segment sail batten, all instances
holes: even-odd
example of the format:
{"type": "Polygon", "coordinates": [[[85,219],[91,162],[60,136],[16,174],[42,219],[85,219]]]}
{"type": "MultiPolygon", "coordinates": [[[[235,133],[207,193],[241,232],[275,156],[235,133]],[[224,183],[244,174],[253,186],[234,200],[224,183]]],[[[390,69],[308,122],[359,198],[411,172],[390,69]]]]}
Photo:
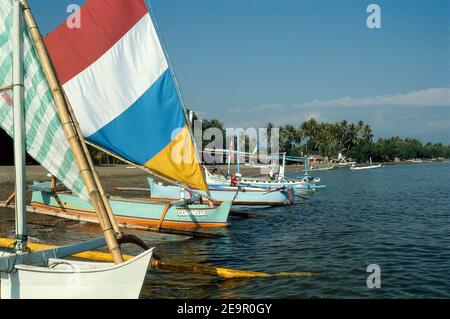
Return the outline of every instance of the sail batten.
{"type": "Polygon", "coordinates": [[[187,123],[181,98],[157,31],[144,0],[106,0],[102,1],[88,1],[81,9],[82,29],[70,29],[64,24],[49,34],[45,40],[48,49],[68,99],[73,109],[84,136],[91,142],[119,155],[136,164],[144,166],[163,175],[198,189],[207,190],[206,182],[196,156],[194,142],[187,123]]]}

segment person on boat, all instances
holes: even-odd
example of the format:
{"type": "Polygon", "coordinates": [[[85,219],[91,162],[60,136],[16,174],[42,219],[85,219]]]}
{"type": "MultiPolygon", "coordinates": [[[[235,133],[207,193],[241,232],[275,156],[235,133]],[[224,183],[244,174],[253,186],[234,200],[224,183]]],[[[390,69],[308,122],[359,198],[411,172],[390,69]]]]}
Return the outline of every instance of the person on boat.
{"type": "Polygon", "coordinates": [[[270,180],[274,180],[276,176],[275,172],[274,172],[272,168],[269,173],[269,178],[270,180]]]}
{"type": "Polygon", "coordinates": [[[238,177],[236,175],[232,175],[230,181],[230,186],[237,186],[238,184],[238,177]]]}
{"type": "Polygon", "coordinates": [[[212,173],[215,173],[219,171],[219,168],[218,167],[215,159],[213,159],[213,162],[212,173]]]}
{"type": "Polygon", "coordinates": [[[239,186],[240,184],[241,179],[242,175],[239,173],[237,173],[231,177],[230,184],[232,186],[239,186]]]}

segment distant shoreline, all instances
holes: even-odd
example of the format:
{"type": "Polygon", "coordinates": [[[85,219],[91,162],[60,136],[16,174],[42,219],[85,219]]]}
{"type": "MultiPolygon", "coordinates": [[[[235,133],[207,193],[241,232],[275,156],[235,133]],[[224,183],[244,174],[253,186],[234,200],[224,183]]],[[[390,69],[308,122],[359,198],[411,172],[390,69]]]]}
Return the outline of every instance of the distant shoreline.
{"type": "MultiPolygon", "coordinates": [[[[113,164],[109,165],[96,165],[96,168],[101,178],[135,177],[144,177],[148,175],[147,173],[139,169],[130,167],[130,165],[118,164],[113,164]]],[[[47,175],[48,173],[41,165],[27,165],[27,181],[33,181],[38,180],[40,181],[49,179],[47,175]]],[[[14,166],[0,166],[0,183],[14,182],[15,178],[14,173],[14,166]]],[[[241,173],[248,176],[260,174],[260,168],[247,167],[241,164],[241,173]]],[[[416,164],[427,164],[428,162],[417,163],[415,162],[407,161],[395,162],[391,161],[389,162],[382,162],[382,165],[393,165],[416,164]]],[[[286,172],[295,172],[305,170],[303,165],[294,165],[286,165],[286,172]]],[[[315,168],[325,168],[334,164],[324,163],[326,164],[311,164],[315,168]]],[[[223,172],[227,172],[227,165],[217,165],[217,168],[223,172]]],[[[213,165],[205,165],[211,172],[213,165]]],[[[335,169],[344,168],[349,168],[345,166],[342,167],[335,165],[335,169]]],[[[234,172],[236,168],[236,165],[232,165],[232,171],[234,172]]],[[[433,161],[433,163],[441,163],[446,161],[433,161]]]]}

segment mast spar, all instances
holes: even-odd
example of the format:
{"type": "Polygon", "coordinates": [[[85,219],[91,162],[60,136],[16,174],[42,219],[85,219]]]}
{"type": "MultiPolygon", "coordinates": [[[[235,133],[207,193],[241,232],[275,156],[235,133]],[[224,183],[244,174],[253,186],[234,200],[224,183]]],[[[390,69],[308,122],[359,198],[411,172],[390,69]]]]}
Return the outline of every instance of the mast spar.
{"type": "Polygon", "coordinates": [[[27,247],[27,239],[28,235],[26,207],[26,181],[25,152],[24,96],[24,83],[23,60],[23,38],[22,27],[23,25],[22,14],[19,0],[14,0],[13,7],[13,81],[12,90],[13,88],[14,139],[14,155],[16,183],[15,188],[16,193],[15,200],[15,210],[16,214],[15,218],[16,236],[16,250],[20,252],[25,252],[27,247]]]}

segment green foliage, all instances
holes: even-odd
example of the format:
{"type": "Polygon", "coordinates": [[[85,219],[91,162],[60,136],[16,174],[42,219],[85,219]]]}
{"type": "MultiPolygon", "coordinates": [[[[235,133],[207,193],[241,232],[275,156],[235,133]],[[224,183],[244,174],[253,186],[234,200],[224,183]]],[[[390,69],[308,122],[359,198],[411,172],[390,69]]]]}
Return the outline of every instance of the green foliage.
{"type": "Polygon", "coordinates": [[[343,121],[336,123],[319,123],[314,118],[302,123],[297,130],[291,125],[286,125],[280,128],[280,150],[291,155],[312,154],[317,154],[329,157],[331,159],[337,157],[338,152],[342,152],[345,156],[362,162],[366,162],[371,158],[375,161],[393,161],[396,157],[402,160],[420,158],[428,159],[441,157],[450,158],[450,145],[446,146],[441,143],[436,144],[428,143],[424,145],[419,140],[412,138],[407,138],[403,139],[397,136],[387,139],[378,139],[375,143],[373,140],[373,135],[371,127],[362,121],[356,123],[350,123],[343,121]]]}
{"type": "MultiPolygon", "coordinates": [[[[313,118],[304,122],[297,128],[292,125],[287,125],[280,127],[280,152],[285,152],[289,155],[297,156],[301,156],[305,154],[316,154],[326,156],[331,159],[336,158],[339,152],[348,157],[362,162],[366,162],[371,158],[375,161],[393,161],[396,157],[402,160],[418,158],[434,158],[441,157],[450,158],[450,145],[446,146],[440,143],[436,144],[428,143],[424,145],[419,140],[412,138],[407,138],[403,139],[398,136],[386,139],[379,138],[375,143],[373,140],[373,133],[371,127],[363,121],[355,123],[350,123],[346,121],[342,121],[337,123],[319,123],[313,118]]],[[[221,129],[225,137],[225,131],[222,123],[216,119],[210,120],[203,120],[203,131],[213,126],[221,129]]],[[[266,128],[268,133],[266,138],[270,141],[270,130],[276,126],[272,123],[267,123],[266,128]]],[[[207,144],[210,141],[205,141],[203,145],[207,144]]]]}
{"type": "MultiPolygon", "coordinates": [[[[205,119],[203,120],[202,121],[202,129],[203,133],[207,130],[211,128],[216,128],[222,131],[222,136],[224,137],[223,142],[222,148],[226,148],[226,143],[225,139],[226,131],[225,131],[223,123],[216,119],[210,119],[212,120],[205,119]]],[[[214,142],[215,142],[213,136],[209,139],[203,140],[203,149],[208,145],[209,145],[214,142]]]]}
{"type": "Polygon", "coordinates": [[[103,165],[107,164],[107,165],[120,163],[121,162],[112,157],[88,145],[89,152],[93,161],[95,165],[103,165]]]}

